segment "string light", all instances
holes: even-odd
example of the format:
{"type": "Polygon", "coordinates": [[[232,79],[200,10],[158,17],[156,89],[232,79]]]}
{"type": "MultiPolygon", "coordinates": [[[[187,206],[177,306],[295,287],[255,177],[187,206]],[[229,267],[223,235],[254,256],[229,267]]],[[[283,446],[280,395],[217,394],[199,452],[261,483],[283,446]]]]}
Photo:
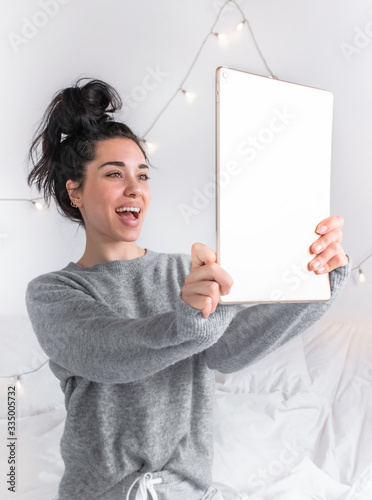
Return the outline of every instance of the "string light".
{"type": "Polygon", "coordinates": [[[371,253],[355,267],[351,269],[353,270],[358,270],[359,275],[359,279],[360,283],[365,283],[366,281],[366,277],[363,272],[361,268],[361,265],[365,262],[372,257],[372,253],[371,253]]]}
{"type": "MultiPolygon", "coordinates": [[[[234,3],[242,14],[243,20],[240,24],[242,25],[247,24],[259,53],[264,63],[270,74],[273,76],[272,72],[268,66],[259,48],[247,19],[245,17],[243,12],[234,0],[227,0],[220,9],[216,18],[209,32],[205,37],[189,68],[179,86],[163,107],[155,118],[151,125],[142,136],[142,140],[146,147],[152,152],[153,152],[157,149],[158,145],[147,140],[146,137],[166,110],[169,105],[179,92],[183,93],[188,101],[191,102],[195,99],[195,94],[183,88],[183,86],[198,59],[203,48],[209,37],[213,35],[221,41],[226,41],[226,35],[218,32],[214,32],[213,30],[225,6],[229,3],[234,3]]],[[[0,199],[0,201],[27,201],[32,202],[35,208],[39,210],[44,209],[44,205],[34,200],[42,199],[40,196],[40,198],[26,199],[0,199]]],[[[16,376],[17,378],[17,387],[22,391],[21,375],[25,375],[25,373],[16,376]]],[[[42,367],[48,360],[35,370],[28,372],[27,373],[33,373],[42,367]]],[[[0,377],[1,378],[8,378],[10,377],[0,377]]]]}
{"type": "Polygon", "coordinates": [[[363,270],[359,268],[359,276],[360,282],[364,283],[366,280],[366,278],[362,271],[363,270]]]}
{"type": "MultiPolygon", "coordinates": [[[[149,133],[163,114],[169,105],[179,92],[184,93],[188,101],[191,102],[195,99],[195,94],[188,91],[183,88],[185,82],[199,57],[202,50],[209,37],[213,35],[221,41],[226,42],[227,38],[223,33],[213,31],[214,28],[218,21],[222,11],[227,4],[233,4],[237,7],[241,14],[243,19],[238,25],[236,29],[241,30],[243,29],[244,25],[247,25],[257,50],[271,77],[276,78],[269,67],[260,49],[254,35],[250,25],[241,8],[234,0],[226,0],[226,2],[222,5],[210,30],[201,44],[198,51],[184,77],[179,86],[160,111],[149,128],[142,135],[141,139],[149,150],[149,151],[154,152],[158,146],[152,142],[146,140],[148,133],[149,133]]],[[[36,208],[42,209],[40,206],[35,204],[36,208]]]]}
{"type": "Polygon", "coordinates": [[[243,20],[243,21],[239,23],[236,27],[237,32],[238,31],[241,31],[242,30],[244,26],[245,20],[243,20]]]}
{"type": "Polygon", "coordinates": [[[226,35],[225,35],[221,33],[213,32],[212,34],[218,38],[218,39],[222,41],[226,41],[226,35]]]}
{"type": "Polygon", "coordinates": [[[21,377],[29,374],[34,373],[42,368],[45,364],[49,362],[49,359],[45,360],[40,366],[33,370],[27,371],[29,372],[24,372],[19,374],[7,376],[1,376],[0,379],[12,379],[10,378],[16,379],[15,385],[19,395],[22,395],[24,392],[24,387],[21,380],[21,377]]]}
{"type": "Polygon", "coordinates": [[[153,143],[148,141],[145,139],[143,139],[143,140],[145,144],[145,145],[150,152],[154,152],[157,148],[157,145],[153,143]]]}
{"type": "Polygon", "coordinates": [[[17,378],[15,386],[16,386],[16,390],[18,395],[23,395],[24,393],[24,387],[21,382],[21,375],[17,375],[17,378]]]}
{"type": "Polygon", "coordinates": [[[220,40],[226,41],[226,36],[221,33],[213,31],[217,23],[222,11],[228,3],[232,3],[237,7],[241,14],[243,19],[241,23],[242,27],[241,29],[246,25],[249,30],[257,50],[263,62],[272,78],[278,78],[273,73],[269,67],[259,47],[251,27],[240,6],[233,0],[227,0],[221,7],[209,32],[205,37],[200,46],[191,64],[179,86],[160,111],[148,129],[143,133],[142,138],[144,140],[153,128],[177,94],[184,88],[183,86],[198,59],[205,44],[210,36],[214,36],[220,40]]]}
{"type": "Polygon", "coordinates": [[[41,197],[38,197],[40,198],[24,199],[16,199],[10,198],[0,199],[0,201],[26,201],[31,202],[34,206],[36,208],[40,210],[42,210],[45,208],[44,204],[41,203],[34,200],[40,200],[45,198],[41,197]]]}
{"type": "MultiPolygon", "coordinates": [[[[184,89],[183,85],[190,74],[208,38],[213,35],[221,41],[226,42],[227,39],[225,34],[218,32],[214,32],[213,29],[217,22],[225,6],[229,3],[233,3],[239,10],[243,18],[241,22],[236,25],[236,31],[242,31],[245,24],[249,30],[254,43],[261,58],[269,73],[267,77],[277,79],[268,65],[261,51],[250,24],[239,5],[233,0],[227,0],[222,6],[209,32],[204,39],[200,47],[180,85],[160,111],[150,126],[142,136],[142,140],[146,147],[153,153],[158,146],[154,143],[147,140],[146,137],[166,110],[169,105],[179,92],[183,93],[190,103],[195,99],[195,94],[184,89]]],[[[50,360],[48,358],[44,363],[34,370],[20,374],[8,377],[0,376],[0,379],[12,378],[16,378],[16,386],[19,393],[23,394],[23,386],[21,380],[21,376],[38,371],[50,360]]],[[[41,203],[34,200],[43,199],[43,197],[29,199],[0,199],[0,201],[28,201],[32,203],[37,210],[42,210],[46,207],[41,203]]],[[[359,266],[372,256],[371,253],[367,258],[362,261],[358,266],[351,270],[359,269],[359,282],[365,282],[366,278],[359,266]]],[[[0,233],[0,240],[8,236],[4,233],[0,233]]]]}
{"type": "Polygon", "coordinates": [[[42,203],[32,200],[31,200],[34,205],[36,209],[40,210],[44,210],[45,208],[45,207],[42,203]]]}
{"type": "Polygon", "coordinates": [[[184,94],[188,101],[191,102],[194,100],[195,96],[195,94],[191,92],[184,89],[181,89],[181,90],[184,94]]]}
{"type": "MultiPolygon", "coordinates": [[[[212,31],[217,23],[222,11],[227,4],[234,4],[239,11],[242,17],[242,21],[237,24],[235,29],[238,31],[242,31],[245,25],[249,31],[256,48],[269,74],[268,78],[279,79],[273,73],[262,53],[254,34],[249,22],[240,6],[233,0],[227,0],[220,9],[212,26],[209,32],[205,37],[198,50],[191,64],[179,86],[160,111],[150,126],[142,136],[142,140],[149,151],[154,152],[158,147],[158,145],[147,140],[146,137],[153,128],[177,94],[181,91],[189,101],[193,100],[195,96],[194,94],[184,89],[183,85],[190,74],[201,53],[204,46],[210,36],[213,35],[220,40],[226,39],[225,35],[221,33],[212,31]]],[[[0,199],[0,201],[27,201],[32,202],[35,207],[40,210],[44,208],[44,207],[41,203],[34,201],[41,198],[36,198],[32,199],[0,199]]],[[[372,253],[357,266],[351,270],[359,269],[359,279],[361,283],[365,282],[366,278],[360,266],[363,263],[372,256],[372,253]]],[[[0,240],[5,238],[7,235],[3,233],[0,233],[0,240]]]]}

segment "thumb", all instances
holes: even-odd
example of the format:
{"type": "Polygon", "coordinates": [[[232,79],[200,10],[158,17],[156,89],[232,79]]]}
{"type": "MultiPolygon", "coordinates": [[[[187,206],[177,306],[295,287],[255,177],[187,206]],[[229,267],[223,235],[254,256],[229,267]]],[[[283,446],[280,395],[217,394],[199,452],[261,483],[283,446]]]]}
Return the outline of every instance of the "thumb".
{"type": "Polygon", "coordinates": [[[216,253],[207,246],[199,242],[197,242],[192,245],[191,250],[191,257],[192,261],[191,272],[200,267],[207,264],[216,263],[217,261],[217,257],[216,253]]]}

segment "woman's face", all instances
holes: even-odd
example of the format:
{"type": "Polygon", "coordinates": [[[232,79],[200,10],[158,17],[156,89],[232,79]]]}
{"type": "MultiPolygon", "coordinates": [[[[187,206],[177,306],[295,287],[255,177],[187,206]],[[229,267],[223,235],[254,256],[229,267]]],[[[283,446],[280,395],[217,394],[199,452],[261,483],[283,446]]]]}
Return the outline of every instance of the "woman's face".
{"type": "Polygon", "coordinates": [[[84,219],[87,236],[93,236],[94,241],[98,238],[107,242],[112,240],[123,241],[136,241],[139,237],[146,212],[151,199],[151,193],[148,178],[149,169],[144,156],[137,144],[130,139],[117,137],[99,141],[96,146],[96,159],[87,166],[86,181],[82,192],[79,192],[77,202],[72,199],[74,195],[71,191],[71,198],[78,206],[84,219]],[[140,212],[134,216],[131,212],[122,212],[128,215],[120,215],[116,212],[117,208],[127,204],[131,206],[140,207],[140,212]]]}

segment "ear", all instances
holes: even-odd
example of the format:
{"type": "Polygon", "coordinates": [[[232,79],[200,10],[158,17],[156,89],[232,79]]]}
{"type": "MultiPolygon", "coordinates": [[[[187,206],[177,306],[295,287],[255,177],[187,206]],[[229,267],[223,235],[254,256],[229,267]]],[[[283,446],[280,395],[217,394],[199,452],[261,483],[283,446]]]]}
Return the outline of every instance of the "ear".
{"type": "Polygon", "coordinates": [[[69,194],[70,199],[75,205],[79,206],[81,201],[80,193],[77,186],[78,186],[78,182],[74,181],[73,181],[69,179],[66,183],[66,188],[69,194]]]}

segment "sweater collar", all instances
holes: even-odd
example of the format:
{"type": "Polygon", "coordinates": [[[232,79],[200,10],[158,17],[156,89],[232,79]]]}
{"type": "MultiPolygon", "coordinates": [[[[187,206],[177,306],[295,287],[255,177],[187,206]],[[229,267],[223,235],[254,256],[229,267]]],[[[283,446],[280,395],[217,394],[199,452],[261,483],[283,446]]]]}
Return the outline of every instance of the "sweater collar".
{"type": "Polygon", "coordinates": [[[112,272],[115,274],[126,273],[134,271],[140,271],[145,270],[148,264],[156,257],[157,253],[147,248],[145,255],[133,259],[125,260],[115,260],[99,263],[95,265],[88,267],[84,267],[71,261],[65,268],[66,269],[84,273],[88,272],[112,272]]]}

